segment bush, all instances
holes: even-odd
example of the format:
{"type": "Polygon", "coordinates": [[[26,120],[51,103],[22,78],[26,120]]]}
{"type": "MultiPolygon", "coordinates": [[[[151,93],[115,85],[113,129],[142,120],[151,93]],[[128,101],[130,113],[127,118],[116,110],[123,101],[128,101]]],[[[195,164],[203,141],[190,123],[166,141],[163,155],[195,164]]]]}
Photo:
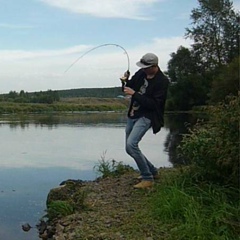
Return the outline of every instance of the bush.
{"type": "Polygon", "coordinates": [[[58,200],[50,203],[47,209],[47,215],[46,215],[50,221],[55,219],[70,215],[74,213],[74,208],[69,202],[65,201],[58,200]]]}
{"type": "Polygon", "coordinates": [[[183,158],[184,157],[188,163],[189,161],[192,168],[192,173],[196,178],[198,180],[215,182],[215,183],[238,186],[239,166],[239,124],[240,102],[239,96],[230,96],[226,98],[225,102],[221,103],[216,106],[207,109],[210,118],[208,122],[204,124],[197,124],[190,134],[184,136],[182,143],[179,148],[180,154],[183,158]]]}
{"type": "Polygon", "coordinates": [[[113,159],[109,160],[106,160],[105,158],[106,154],[106,150],[101,157],[101,161],[100,159],[97,164],[94,166],[94,170],[103,178],[110,177],[116,177],[122,175],[127,172],[133,171],[135,170],[131,167],[127,165],[125,165],[121,162],[118,162],[113,159]]]}

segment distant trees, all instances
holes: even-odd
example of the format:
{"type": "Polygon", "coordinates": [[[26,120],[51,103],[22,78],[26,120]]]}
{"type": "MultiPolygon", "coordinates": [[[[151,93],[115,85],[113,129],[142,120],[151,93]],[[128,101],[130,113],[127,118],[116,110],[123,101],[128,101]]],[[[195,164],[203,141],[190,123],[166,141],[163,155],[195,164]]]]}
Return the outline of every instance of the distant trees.
{"type": "Polygon", "coordinates": [[[168,99],[166,108],[169,110],[188,110],[195,106],[204,105],[210,102],[213,103],[223,100],[227,94],[237,95],[238,90],[239,58],[239,35],[240,31],[239,22],[239,13],[234,12],[232,2],[228,0],[199,0],[199,7],[192,10],[191,16],[193,28],[186,28],[186,37],[191,38],[194,42],[191,49],[180,46],[176,53],[172,53],[170,61],[168,63],[168,69],[167,73],[172,81],[169,91],[168,99]]]}
{"type": "Polygon", "coordinates": [[[0,102],[3,101],[21,103],[47,103],[49,104],[60,101],[61,98],[76,98],[83,97],[104,98],[116,98],[121,95],[123,94],[121,88],[122,87],[113,87],[111,88],[82,88],[78,89],[60,90],[54,91],[50,90],[46,91],[34,92],[29,93],[22,90],[19,93],[15,91],[11,91],[7,94],[4,94],[0,95],[0,102]]]}
{"type": "Polygon", "coordinates": [[[115,98],[119,95],[122,95],[123,93],[121,89],[121,87],[113,87],[111,88],[82,88],[78,89],[60,90],[58,92],[60,98],[79,97],[87,97],[104,98],[115,98]]]}
{"type": "Polygon", "coordinates": [[[52,103],[60,100],[58,92],[56,91],[49,90],[44,92],[43,91],[32,93],[24,92],[24,90],[21,90],[19,94],[15,91],[10,91],[9,94],[5,94],[3,98],[2,97],[2,101],[14,102],[21,103],[45,103],[50,104],[52,103]]]}

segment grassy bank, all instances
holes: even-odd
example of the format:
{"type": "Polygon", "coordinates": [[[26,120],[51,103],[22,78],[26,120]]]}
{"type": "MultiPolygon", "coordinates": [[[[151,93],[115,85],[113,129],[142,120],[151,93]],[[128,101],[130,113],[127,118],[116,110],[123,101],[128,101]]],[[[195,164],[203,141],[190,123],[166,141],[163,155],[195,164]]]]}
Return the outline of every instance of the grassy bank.
{"type": "Polygon", "coordinates": [[[66,239],[71,240],[95,240],[99,239],[110,240],[118,240],[122,239],[133,240],[192,240],[196,239],[203,240],[237,240],[239,233],[239,219],[238,190],[207,184],[198,185],[191,181],[188,168],[170,169],[159,169],[161,179],[156,181],[154,187],[149,190],[134,190],[133,185],[137,182],[136,178],[138,175],[135,171],[125,168],[124,165],[113,162],[105,162],[97,167],[106,175],[96,181],[85,182],[77,184],[69,182],[57,193],[56,197],[62,196],[61,200],[54,201],[50,204],[47,212],[51,218],[51,224],[56,231],[54,235],[54,240],[66,239]]]}
{"type": "Polygon", "coordinates": [[[29,103],[18,103],[4,102],[0,102],[0,114],[5,114],[26,113],[38,113],[61,112],[69,112],[92,111],[118,111],[125,110],[128,103],[125,99],[112,98],[68,98],[70,99],[64,98],[60,102],[56,102],[51,104],[29,103]]]}
{"type": "MultiPolygon", "coordinates": [[[[175,240],[190,240],[194,239],[209,240],[237,240],[240,233],[239,189],[235,187],[223,186],[208,182],[196,182],[193,176],[191,167],[187,166],[173,169],[160,169],[161,181],[155,184],[153,191],[149,192],[143,191],[138,196],[140,203],[142,200],[141,209],[133,216],[136,220],[140,217],[142,221],[140,226],[135,227],[134,222],[129,230],[135,232],[132,238],[133,240],[139,231],[139,227],[144,229],[146,225],[151,225],[152,232],[148,233],[155,239],[175,240]]],[[[113,164],[102,159],[97,168],[103,177],[113,177],[124,172],[125,170],[124,166],[113,161],[113,164]]]]}
{"type": "Polygon", "coordinates": [[[189,176],[190,172],[187,168],[183,171],[179,169],[165,175],[162,180],[162,184],[156,186],[155,192],[149,197],[148,206],[152,217],[158,220],[164,232],[168,232],[169,236],[163,239],[190,240],[196,239],[207,240],[237,240],[240,232],[239,223],[239,189],[230,188],[217,185],[204,183],[198,184],[194,183],[189,176]]]}

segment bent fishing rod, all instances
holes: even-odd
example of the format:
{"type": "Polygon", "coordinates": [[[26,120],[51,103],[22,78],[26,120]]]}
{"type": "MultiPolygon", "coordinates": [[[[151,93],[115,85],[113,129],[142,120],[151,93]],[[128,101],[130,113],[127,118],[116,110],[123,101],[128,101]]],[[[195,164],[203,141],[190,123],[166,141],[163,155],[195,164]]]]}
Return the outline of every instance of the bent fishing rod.
{"type": "Polygon", "coordinates": [[[65,73],[69,71],[73,66],[74,65],[82,58],[86,55],[95,50],[102,47],[111,46],[115,46],[121,48],[123,50],[127,57],[127,68],[128,72],[130,68],[130,63],[129,56],[125,48],[118,44],[110,43],[105,43],[107,44],[103,44],[92,48],[84,53],[73,62],[64,72],[65,73]]]}
{"type": "MultiPolygon", "coordinates": [[[[78,61],[86,55],[95,50],[102,47],[111,46],[115,46],[121,48],[123,50],[127,57],[127,72],[126,70],[127,75],[130,75],[130,61],[129,56],[125,48],[118,44],[112,43],[108,43],[100,45],[99,45],[95,47],[94,47],[89,50],[85,52],[74,61],[64,72],[65,73],[67,73],[78,61]]],[[[122,91],[125,85],[125,80],[122,79],[124,78],[120,78],[120,79],[122,83],[122,91]]]]}

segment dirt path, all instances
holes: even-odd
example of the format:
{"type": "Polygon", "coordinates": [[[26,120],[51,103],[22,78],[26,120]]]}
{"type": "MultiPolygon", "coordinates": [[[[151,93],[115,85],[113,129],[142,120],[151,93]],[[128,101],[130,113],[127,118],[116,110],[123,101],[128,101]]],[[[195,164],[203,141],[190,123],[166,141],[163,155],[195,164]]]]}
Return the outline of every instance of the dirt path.
{"type": "Polygon", "coordinates": [[[134,190],[132,186],[138,182],[136,173],[128,173],[117,178],[108,178],[97,181],[83,182],[82,188],[85,188],[88,192],[87,196],[85,200],[89,209],[81,211],[74,214],[58,220],[56,227],[56,233],[53,238],[55,240],[78,240],[83,239],[90,240],[119,240],[124,239],[135,240],[145,240],[162,239],[155,236],[159,233],[159,229],[156,227],[158,223],[153,221],[149,216],[148,210],[146,206],[146,202],[154,188],[151,190],[134,190]]]}

